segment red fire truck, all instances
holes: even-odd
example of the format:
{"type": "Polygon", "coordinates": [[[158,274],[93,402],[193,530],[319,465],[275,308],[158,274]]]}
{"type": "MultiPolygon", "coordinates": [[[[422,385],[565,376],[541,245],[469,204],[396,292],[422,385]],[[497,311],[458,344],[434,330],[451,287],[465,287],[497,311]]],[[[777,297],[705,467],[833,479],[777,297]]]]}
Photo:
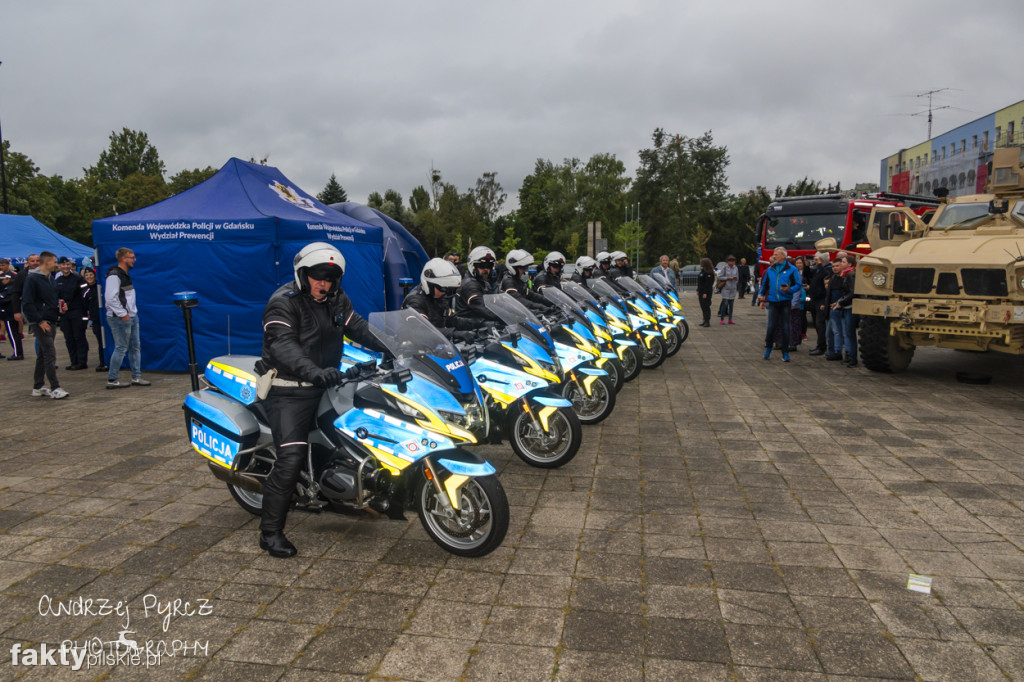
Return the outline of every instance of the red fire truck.
{"type": "Polygon", "coordinates": [[[755,230],[758,242],[759,273],[763,274],[772,251],[779,246],[785,247],[790,257],[801,255],[808,259],[816,252],[814,245],[821,238],[833,237],[840,249],[865,255],[871,250],[866,238],[869,215],[875,206],[908,206],[924,218],[938,205],[937,200],[918,196],[888,193],[877,193],[865,196],[851,196],[844,194],[831,194],[776,198],[758,219],[755,230]]]}

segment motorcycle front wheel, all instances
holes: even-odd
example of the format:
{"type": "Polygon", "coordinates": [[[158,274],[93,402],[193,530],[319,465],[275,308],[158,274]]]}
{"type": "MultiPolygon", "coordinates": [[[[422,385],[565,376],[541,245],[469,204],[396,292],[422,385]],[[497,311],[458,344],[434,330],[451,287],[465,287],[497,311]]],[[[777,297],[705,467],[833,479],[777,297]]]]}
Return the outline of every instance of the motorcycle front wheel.
{"type": "MultiPolygon", "coordinates": [[[[570,407],[559,407],[548,417],[548,431],[544,431],[539,425],[535,425],[532,417],[520,408],[511,413],[508,437],[515,454],[529,465],[540,468],[556,468],[568,462],[576,455],[582,440],[582,431],[579,418],[570,407]]],[[[535,403],[530,406],[535,411],[542,407],[535,403]]]]}
{"type": "Polygon", "coordinates": [[[610,386],[610,382],[605,381],[609,377],[601,377],[591,384],[591,395],[587,396],[585,391],[574,381],[566,381],[563,385],[562,396],[573,403],[572,408],[581,424],[593,424],[598,423],[608,417],[614,409],[616,396],[614,391],[610,386]]]}
{"type": "Polygon", "coordinates": [[[642,365],[644,369],[651,369],[656,368],[662,364],[666,358],[665,345],[663,341],[660,337],[652,337],[649,349],[645,342],[643,345],[643,358],[642,365]]]}
{"type": "Polygon", "coordinates": [[[683,343],[687,340],[689,333],[689,326],[687,321],[684,319],[676,323],[679,330],[681,337],[681,343],[683,343]]]}
{"type": "Polygon", "coordinates": [[[671,357],[677,353],[682,344],[681,335],[677,327],[673,326],[669,331],[667,338],[662,339],[665,345],[665,354],[666,358],[671,357]]]}
{"type": "Polygon", "coordinates": [[[616,393],[620,390],[624,382],[624,376],[621,364],[617,358],[610,358],[601,368],[607,372],[608,376],[602,378],[608,381],[616,393]]]}
{"type": "Polygon", "coordinates": [[[425,478],[421,479],[415,496],[418,515],[427,534],[441,547],[452,554],[468,557],[484,556],[500,545],[506,534],[509,521],[509,508],[507,498],[502,486],[495,475],[469,478],[459,489],[459,509],[454,509],[443,502],[433,483],[425,478]]]}
{"type": "Polygon", "coordinates": [[[622,355],[621,364],[623,371],[623,378],[626,382],[631,381],[639,375],[643,368],[642,362],[643,360],[643,352],[636,346],[628,346],[622,355]]]}

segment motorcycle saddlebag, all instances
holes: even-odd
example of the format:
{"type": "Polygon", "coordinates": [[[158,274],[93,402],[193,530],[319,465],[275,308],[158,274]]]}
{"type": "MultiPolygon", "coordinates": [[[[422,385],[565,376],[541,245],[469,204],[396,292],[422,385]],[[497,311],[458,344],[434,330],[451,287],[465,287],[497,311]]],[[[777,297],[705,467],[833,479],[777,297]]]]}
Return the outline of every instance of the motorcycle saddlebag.
{"type": "Polygon", "coordinates": [[[255,416],[242,405],[213,391],[202,390],[189,393],[183,405],[187,429],[192,447],[216,465],[232,470],[236,469],[239,452],[254,447],[259,440],[260,430],[255,416]]]}

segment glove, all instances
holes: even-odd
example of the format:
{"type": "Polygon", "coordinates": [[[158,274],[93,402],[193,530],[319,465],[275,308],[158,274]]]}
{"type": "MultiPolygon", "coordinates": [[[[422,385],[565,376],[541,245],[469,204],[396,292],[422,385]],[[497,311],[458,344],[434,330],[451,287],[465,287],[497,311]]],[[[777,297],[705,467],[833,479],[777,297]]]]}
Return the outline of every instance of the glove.
{"type": "Polygon", "coordinates": [[[467,341],[467,342],[475,340],[476,336],[476,332],[465,330],[457,330],[452,333],[452,338],[457,341],[467,341]]]}
{"type": "Polygon", "coordinates": [[[371,360],[362,363],[358,363],[346,370],[342,376],[346,380],[356,380],[371,373],[376,367],[375,361],[371,360]]]}
{"type": "Polygon", "coordinates": [[[345,376],[337,368],[328,368],[320,370],[313,380],[314,385],[318,388],[325,389],[340,384],[345,376]]]}

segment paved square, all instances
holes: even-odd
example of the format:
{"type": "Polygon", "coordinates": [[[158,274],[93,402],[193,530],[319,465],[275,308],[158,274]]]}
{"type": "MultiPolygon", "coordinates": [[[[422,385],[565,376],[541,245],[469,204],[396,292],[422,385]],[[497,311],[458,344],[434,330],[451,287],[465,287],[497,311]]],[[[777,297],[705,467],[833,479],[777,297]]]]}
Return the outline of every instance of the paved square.
{"type": "MultiPolygon", "coordinates": [[[[498,468],[513,510],[505,544],[488,557],[473,560],[449,556],[429,540],[415,517],[400,523],[292,513],[288,531],[301,553],[290,561],[273,560],[256,547],[257,521],[239,508],[187,443],[180,405],[190,383],[185,375],[151,374],[152,386],[107,392],[104,373],[59,371],[70,399],[30,398],[32,362],[0,363],[4,389],[0,465],[0,679],[181,679],[624,680],[895,679],[966,680],[1024,679],[1024,364],[1018,358],[921,349],[904,375],[882,375],[807,356],[807,342],[789,364],[761,359],[765,315],[741,299],[735,326],[694,327],[678,355],[621,389],[614,414],[603,424],[584,428],[584,446],[576,459],[558,471],[532,470],[501,445],[481,449],[498,468]],[[26,666],[28,653],[68,640],[85,647],[81,671],[26,666]],[[136,658],[103,659],[95,648],[120,639],[139,643],[136,658]],[[988,371],[992,385],[958,384],[956,370],[988,371]],[[931,595],[906,590],[911,572],[933,578],[931,595]]],[[[698,312],[692,292],[683,301],[690,314],[698,312]]]]}

